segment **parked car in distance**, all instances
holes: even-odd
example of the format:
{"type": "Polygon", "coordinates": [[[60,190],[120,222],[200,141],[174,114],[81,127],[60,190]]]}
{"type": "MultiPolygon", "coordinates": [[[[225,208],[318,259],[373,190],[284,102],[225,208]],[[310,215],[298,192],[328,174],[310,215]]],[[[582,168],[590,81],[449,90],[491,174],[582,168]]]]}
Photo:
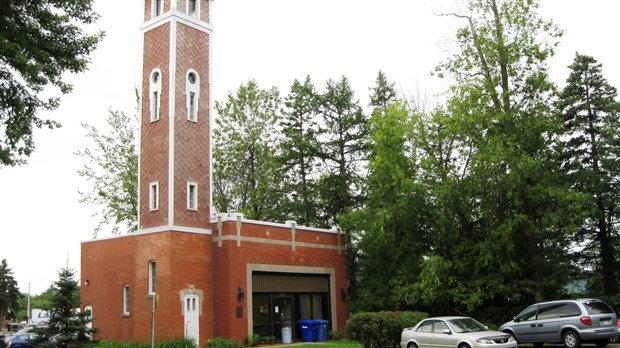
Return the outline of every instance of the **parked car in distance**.
{"type": "Polygon", "coordinates": [[[31,342],[35,337],[35,333],[26,333],[24,334],[18,334],[13,336],[10,340],[7,345],[7,348],[34,348],[33,344],[31,342]]]}
{"type": "Polygon", "coordinates": [[[512,320],[500,326],[499,331],[511,334],[520,343],[533,343],[537,348],[546,343],[561,343],[567,348],[578,348],[583,343],[594,343],[600,347],[607,346],[610,338],[618,335],[617,318],[615,311],[604,302],[597,299],[579,299],[575,300],[564,300],[539,303],[527,307],[512,320]]]}
{"type": "Polygon", "coordinates": [[[479,322],[472,318],[468,317],[450,316],[452,317],[437,317],[424,319],[415,326],[411,328],[406,328],[402,330],[400,348],[477,348],[481,347],[506,348],[517,348],[517,343],[511,335],[496,331],[492,331],[479,322]]]}

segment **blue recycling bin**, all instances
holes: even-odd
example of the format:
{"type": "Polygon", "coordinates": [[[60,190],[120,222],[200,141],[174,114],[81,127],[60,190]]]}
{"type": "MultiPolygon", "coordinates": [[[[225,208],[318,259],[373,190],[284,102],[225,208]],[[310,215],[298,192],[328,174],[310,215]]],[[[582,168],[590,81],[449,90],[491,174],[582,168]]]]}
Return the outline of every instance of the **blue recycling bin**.
{"type": "Polygon", "coordinates": [[[324,342],[327,340],[327,336],[328,328],[329,321],[325,320],[315,320],[318,322],[317,327],[317,337],[316,341],[319,342],[324,342]]]}
{"type": "Polygon", "coordinates": [[[305,342],[316,342],[317,340],[318,322],[317,320],[300,320],[299,323],[302,331],[302,335],[304,339],[305,342]]]}

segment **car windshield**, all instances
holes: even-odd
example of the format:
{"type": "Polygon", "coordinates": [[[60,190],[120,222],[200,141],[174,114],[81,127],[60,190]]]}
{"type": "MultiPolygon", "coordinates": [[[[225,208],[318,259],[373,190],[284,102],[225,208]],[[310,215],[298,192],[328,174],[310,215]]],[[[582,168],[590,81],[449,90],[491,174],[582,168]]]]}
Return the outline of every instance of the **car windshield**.
{"type": "Polygon", "coordinates": [[[460,318],[454,319],[449,320],[450,325],[454,328],[454,331],[458,333],[473,332],[488,331],[488,328],[487,328],[479,322],[474,319],[470,318],[460,318]]]}

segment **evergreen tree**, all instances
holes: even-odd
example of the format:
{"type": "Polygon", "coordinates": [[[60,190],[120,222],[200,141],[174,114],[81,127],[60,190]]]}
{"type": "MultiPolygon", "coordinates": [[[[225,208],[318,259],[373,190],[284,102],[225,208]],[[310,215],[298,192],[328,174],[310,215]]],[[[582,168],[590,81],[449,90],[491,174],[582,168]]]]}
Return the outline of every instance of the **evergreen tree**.
{"type": "Polygon", "coordinates": [[[397,93],[395,87],[395,83],[390,84],[385,75],[382,71],[379,71],[378,74],[375,87],[369,89],[371,90],[370,98],[370,106],[373,107],[373,115],[378,112],[385,114],[389,105],[395,103],[398,99],[397,93]]]}
{"type": "Polygon", "coordinates": [[[566,86],[560,94],[558,105],[564,121],[564,126],[562,154],[563,167],[575,189],[591,197],[592,204],[591,213],[584,223],[579,239],[584,247],[584,251],[588,253],[597,246],[598,252],[592,266],[602,272],[602,289],[606,294],[613,295],[617,294],[616,263],[614,252],[614,244],[620,225],[620,127],[620,104],[617,100],[617,90],[607,82],[602,73],[602,65],[592,57],[576,53],[574,62],[569,66],[571,71],[566,86]]]}
{"type": "Polygon", "coordinates": [[[320,223],[317,216],[318,204],[318,197],[316,183],[318,175],[317,168],[319,157],[318,130],[318,94],[308,75],[303,83],[297,80],[294,81],[289,94],[285,100],[281,124],[283,136],[280,146],[282,167],[286,177],[285,188],[288,197],[287,214],[291,218],[307,226],[318,226],[320,223]]]}
{"type": "Polygon", "coordinates": [[[320,110],[322,131],[321,136],[321,155],[325,165],[325,169],[319,183],[323,218],[326,224],[338,224],[338,217],[348,209],[359,204],[361,195],[361,178],[366,157],[368,131],[367,120],[358,101],[356,100],[347,78],[343,76],[339,81],[328,80],[321,101],[320,110]]]}
{"type": "Polygon", "coordinates": [[[59,278],[53,285],[53,294],[49,308],[51,316],[48,322],[48,326],[36,329],[35,331],[38,335],[34,341],[35,344],[48,345],[55,345],[61,348],[75,348],[88,346],[92,344],[91,337],[97,330],[88,326],[92,321],[89,313],[80,311],[80,290],[77,282],[74,278],[74,271],[66,268],[58,272],[59,278]]]}
{"type": "Polygon", "coordinates": [[[5,319],[15,319],[19,309],[18,302],[20,294],[16,281],[13,276],[12,271],[8,266],[6,259],[2,259],[0,266],[0,325],[4,324],[5,319]]]}

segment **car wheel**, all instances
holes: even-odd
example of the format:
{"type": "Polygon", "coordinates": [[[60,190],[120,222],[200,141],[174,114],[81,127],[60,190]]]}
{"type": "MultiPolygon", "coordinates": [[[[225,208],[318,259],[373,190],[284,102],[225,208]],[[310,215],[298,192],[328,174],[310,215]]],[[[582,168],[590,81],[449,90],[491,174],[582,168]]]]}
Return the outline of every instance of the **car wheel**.
{"type": "Polygon", "coordinates": [[[459,345],[458,348],[472,348],[467,344],[463,343],[459,345]]]}
{"type": "Polygon", "coordinates": [[[416,344],[412,342],[410,342],[407,346],[407,348],[418,348],[416,344]]]}
{"type": "Polygon", "coordinates": [[[610,338],[609,337],[609,342],[612,343],[618,343],[620,340],[620,336],[614,336],[610,338]]]}
{"type": "Polygon", "coordinates": [[[564,333],[562,337],[563,344],[565,348],[579,348],[581,343],[579,335],[574,331],[570,330],[564,333]]]}
{"type": "Polygon", "coordinates": [[[598,340],[595,342],[597,347],[605,347],[609,344],[609,340],[607,339],[603,339],[605,340],[598,340]]]}

